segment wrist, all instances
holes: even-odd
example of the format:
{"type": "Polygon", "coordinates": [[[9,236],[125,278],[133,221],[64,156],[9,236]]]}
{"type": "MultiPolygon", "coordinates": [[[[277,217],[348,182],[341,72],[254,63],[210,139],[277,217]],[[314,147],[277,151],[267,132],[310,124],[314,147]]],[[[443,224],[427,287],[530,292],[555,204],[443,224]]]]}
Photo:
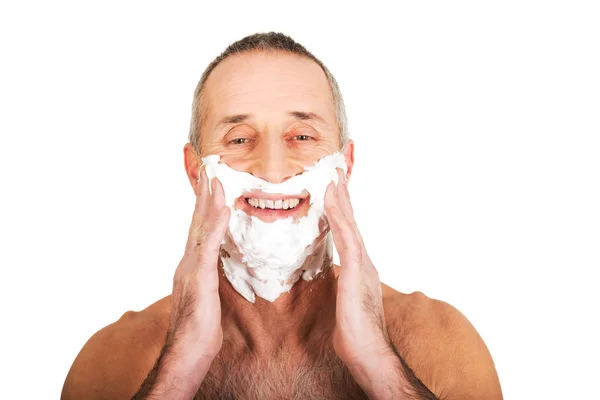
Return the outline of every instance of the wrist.
{"type": "Polygon", "coordinates": [[[342,360],[350,370],[365,375],[371,374],[373,370],[375,374],[379,374],[381,366],[396,363],[400,365],[397,354],[390,344],[386,341],[381,341],[381,343],[364,348],[364,350],[358,353],[354,353],[352,359],[342,359],[342,360]]]}
{"type": "Polygon", "coordinates": [[[363,357],[360,361],[348,366],[349,371],[355,380],[367,394],[370,399],[375,399],[379,400],[388,399],[403,399],[404,392],[402,391],[403,379],[403,368],[400,360],[391,347],[389,350],[383,351],[363,357]]]}
{"type": "Polygon", "coordinates": [[[156,386],[160,388],[160,392],[166,394],[168,398],[192,398],[198,390],[213,361],[214,357],[192,351],[185,351],[186,347],[166,344],[157,363],[157,369],[158,377],[156,386]]]}
{"type": "Polygon", "coordinates": [[[207,373],[212,362],[218,353],[203,350],[203,346],[190,346],[183,344],[177,344],[165,345],[164,351],[163,362],[173,374],[177,374],[181,376],[190,375],[190,377],[203,376],[207,373]]]}

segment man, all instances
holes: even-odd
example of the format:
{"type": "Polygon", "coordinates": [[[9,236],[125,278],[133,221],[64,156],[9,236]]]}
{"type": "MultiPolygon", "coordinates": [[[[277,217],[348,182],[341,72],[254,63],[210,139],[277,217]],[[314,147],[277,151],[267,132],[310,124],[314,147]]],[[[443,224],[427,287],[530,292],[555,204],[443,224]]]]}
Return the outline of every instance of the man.
{"type": "Polygon", "coordinates": [[[354,166],[354,144],[348,139],[344,107],[336,81],[322,63],[289,37],[276,33],[251,35],[233,44],[206,69],[195,93],[189,143],[184,146],[185,169],[197,198],[185,252],[174,276],[173,293],[140,312],[127,312],[116,322],[97,332],[84,346],[68,374],[62,393],[62,399],[365,399],[502,399],[502,394],[493,361],[482,339],[464,316],[452,306],[419,293],[402,294],[381,283],[366,250],[354,219],[346,184],[354,166]],[[324,200],[327,220],[340,257],[340,267],[333,265],[326,245],[318,246],[302,268],[323,267],[313,280],[299,280],[272,302],[257,297],[254,303],[241,296],[222,271],[227,253],[220,247],[227,230],[232,210],[226,206],[223,184],[217,179],[210,180],[200,158],[215,154],[230,167],[272,183],[282,183],[302,173],[306,167],[335,152],[342,152],[347,168],[335,184],[328,185],[324,200]]]}

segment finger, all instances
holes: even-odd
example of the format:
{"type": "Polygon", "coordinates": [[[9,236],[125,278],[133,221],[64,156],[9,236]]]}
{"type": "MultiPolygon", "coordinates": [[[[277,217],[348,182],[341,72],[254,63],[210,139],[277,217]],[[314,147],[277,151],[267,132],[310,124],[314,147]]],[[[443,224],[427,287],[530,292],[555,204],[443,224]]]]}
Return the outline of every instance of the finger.
{"type": "Polygon", "coordinates": [[[230,212],[229,208],[224,206],[220,211],[213,227],[207,236],[205,241],[199,245],[199,254],[197,266],[197,271],[196,280],[203,286],[199,297],[209,296],[217,292],[219,287],[219,256],[220,246],[228,225],[230,212]]]}
{"type": "Polygon", "coordinates": [[[212,209],[215,213],[219,213],[222,207],[225,206],[225,196],[223,187],[221,183],[218,178],[214,177],[211,182],[212,199],[211,204],[212,209]]]}
{"type": "MultiPolygon", "coordinates": [[[[210,254],[214,254],[217,256],[223,239],[226,231],[228,227],[230,216],[230,211],[229,207],[223,206],[218,212],[217,217],[212,227],[211,231],[207,234],[206,239],[202,244],[202,250],[206,251],[210,254]]],[[[216,256],[214,260],[216,263],[216,256]]]]}
{"type": "Polygon", "coordinates": [[[333,223],[333,217],[330,212],[331,209],[335,209],[340,210],[339,197],[337,188],[335,183],[332,181],[329,185],[326,192],[324,202],[326,215],[330,228],[333,223]],[[331,222],[330,220],[331,217],[331,222]]]}
{"type": "Polygon", "coordinates": [[[337,196],[337,189],[335,184],[332,180],[332,182],[330,182],[326,190],[324,201],[325,210],[327,211],[328,208],[333,207],[339,207],[337,196]]]}
{"type": "Polygon", "coordinates": [[[356,222],[353,209],[351,202],[346,180],[345,178],[345,174],[342,169],[338,168],[337,170],[338,174],[338,185],[336,186],[336,190],[338,201],[339,206],[341,211],[348,220],[355,231],[358,238],[364,247],[364,243],[356,222]]]}
{"type": "Polygon", "coordinates": [[[344,268],[360,268],[362,261],[362,244],[357,235],[350,222],[343,214],[338,207],[333,206],[326,209],[326,215],[329,221],[335,245],[340,256],[340,262],[344,268]]]}
{"type": "Polygon", "coordinates": [[[344,173],[342,169],[338,168],[337,170],[338,176],[338,183],[336,187],[337,191],[341,210],[348,219],[352,222],[354,222],[354,214],[352,206],[350,200],[349,191],[348,191],[344,173]]]}
{"type": "Polygon", "coordinates": [[[205,165],[200,166],[200,176],[198,190],[199,192],[203,192],[208,193],[208,183],[209,183],[205,165]]]}
{"type": "Polygon", "coordinates": [[[197,194],[194,211],[192,218],[192,222],[190,227],[189,236],[196,235],[205,216],[208,202],[210,195],[208,191],[208,178],[204,168],[201,168],[200,175],[197,190],[197,194]]]}

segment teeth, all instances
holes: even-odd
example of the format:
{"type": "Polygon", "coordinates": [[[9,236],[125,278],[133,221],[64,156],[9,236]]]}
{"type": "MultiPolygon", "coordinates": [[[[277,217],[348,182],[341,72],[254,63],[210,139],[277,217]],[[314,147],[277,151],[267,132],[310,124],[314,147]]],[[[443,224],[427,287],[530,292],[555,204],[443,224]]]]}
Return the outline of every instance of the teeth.
{"type": "Polygon", "coordinates": [[[296,207],[300,203],[300,199],[291,199],[269,200],[253,198],[247,198],[247,203],[256,208],[266,209],[292,209],[296,207]]]}

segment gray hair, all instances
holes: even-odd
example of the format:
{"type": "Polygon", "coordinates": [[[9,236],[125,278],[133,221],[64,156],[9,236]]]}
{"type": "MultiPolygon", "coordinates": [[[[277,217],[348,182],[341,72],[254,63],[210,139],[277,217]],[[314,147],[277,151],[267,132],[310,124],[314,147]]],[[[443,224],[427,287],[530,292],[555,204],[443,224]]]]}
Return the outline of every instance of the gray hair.
{"type": "Polygon", "coordinates": [[[336,118],[340,133],[339,142],[343,149],[349,137],[347,119],[344,103],[338,83],[325,65],[304,47],[286,35],[276,32],[252,34],[228,46],[224,52],[211,62],[202,75],[194,93],[192,108],[192,115],[189,134],[189,141],[197,153],[200,154],[200,129],[202,125],[203,111],[202,101],[205,84],[210,74],[223,60],[232,55],[253,51],[270,51],[274,52],[281,51],[305,57],[317,63],[324,72],[328,81],[332,94],[336,118]]]}

